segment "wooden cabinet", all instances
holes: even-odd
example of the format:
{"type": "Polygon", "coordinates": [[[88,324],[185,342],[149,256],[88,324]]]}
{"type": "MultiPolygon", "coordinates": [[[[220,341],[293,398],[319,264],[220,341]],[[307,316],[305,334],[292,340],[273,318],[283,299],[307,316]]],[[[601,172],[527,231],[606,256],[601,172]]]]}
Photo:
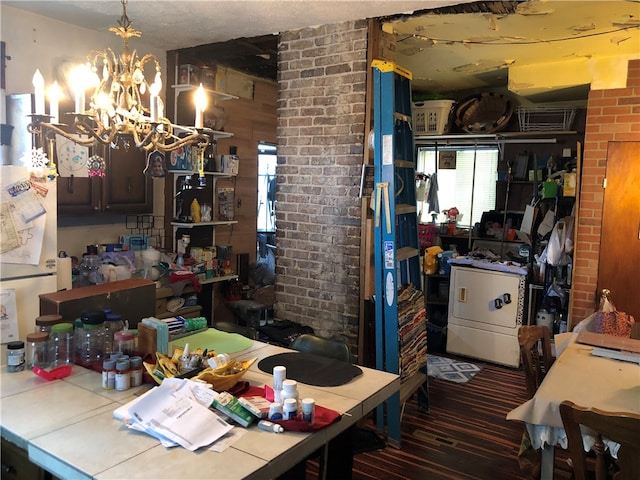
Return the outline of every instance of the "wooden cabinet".
{"type": "Polygon", "coordinates": [[[22,479],[39,480],[48,480],[58,478],[53,476],[29,460],[27,451],[8,441],[2,438],[1,443],[1,455],[2,459],[1,476],[2,480],[18,480],[22,479]]]}
{"type": "Polygon", "coordinates": [[[105,159],[105,177],[58,177],[58,215],[78,215],[102,213],[127,214],[138,214],[149,213],[153,211],[152,179],[144,175],[143,171],[146,165],[146,152],[138,149],[130,138],[123,136],[118,140],[118,148],[99,147],[100,154],[105,159]]]}

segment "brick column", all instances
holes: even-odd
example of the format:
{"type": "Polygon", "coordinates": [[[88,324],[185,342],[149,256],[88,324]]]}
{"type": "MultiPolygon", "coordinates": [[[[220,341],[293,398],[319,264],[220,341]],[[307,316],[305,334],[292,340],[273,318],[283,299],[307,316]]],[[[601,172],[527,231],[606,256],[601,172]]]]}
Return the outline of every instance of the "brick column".
{"type": "Polygon", "coordinates": [[[275,310],[277,320],[289,320],[311,326],[318,335],[343,337],[351,345],[357,345],[359,311],[360,243],[360,200],[358,196],[363,152],[367,66],[367,20],[359,20],[281,33],[279,49],[278,152],[276,303],[275,310]]]}

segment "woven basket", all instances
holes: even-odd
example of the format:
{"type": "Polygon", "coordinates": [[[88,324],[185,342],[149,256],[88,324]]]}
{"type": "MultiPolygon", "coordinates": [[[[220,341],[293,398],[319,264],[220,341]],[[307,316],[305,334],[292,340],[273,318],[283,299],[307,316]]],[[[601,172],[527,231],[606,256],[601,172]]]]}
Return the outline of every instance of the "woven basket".
{"type": "Polygon", "coordinates": [[[471,96],[458,103],[455,112],[455,119],[456,125],[466,132],[475,134],[484,133],[491,133],[503,130],[508,124],[514,110],[513,105],[510,99],[503,95],[490,92],[483,93],[471,96]]]}

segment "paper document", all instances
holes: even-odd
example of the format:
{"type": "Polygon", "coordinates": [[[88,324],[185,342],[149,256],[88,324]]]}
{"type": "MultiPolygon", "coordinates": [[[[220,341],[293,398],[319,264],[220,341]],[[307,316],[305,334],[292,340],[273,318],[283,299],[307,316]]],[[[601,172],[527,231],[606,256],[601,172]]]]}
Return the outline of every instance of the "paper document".
{"type": "Polygon", "coordinates": [[[126,405],[114,411],[114,417],[122,419],[130,428],[144,432],[158,439],[166,446],[175,446],[179,445],[193,452],[201,447],[210,445],[230,431],[233,427],[217,414],[207,408],[211,405],[216,393],[201,384],[185,379],[174,379],[166,379],[159,387],[155,387],[126,405]]]}

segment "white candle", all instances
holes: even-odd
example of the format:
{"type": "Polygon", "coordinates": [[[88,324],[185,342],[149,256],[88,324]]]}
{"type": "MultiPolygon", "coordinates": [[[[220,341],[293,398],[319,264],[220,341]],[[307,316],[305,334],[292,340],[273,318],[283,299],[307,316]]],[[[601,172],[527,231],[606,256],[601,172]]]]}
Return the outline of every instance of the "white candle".
{"type": "Polygon", "coordinates": [[[56,80],[49,89],[49,114],[51,117],[51,123],[55,124],[59,122],[59,100],[61,97],[61,90],[56,80]]]}
{"type": "Polygon", "coordinates": [[[45,84],[44,79],[38,68],[33,77],[32,82],[34,87],[35,99],[35,109],[34,113],[38,115],[45,115],[45,84]]]}
{"type": "Polygon", "coordinates": [[[160,92],[162,85],[161,77],[159,71],[156,75],[154,82],[150,86],[150,116],[152,122],[157,122],[160,117],[162,116],[160,112],[160,106],[161,102],[158,96],[160,92]]]}
{"type": "Polygon", "coordinates": [[[203,122],[204,112],[206,108],[207,104],[207,100],[205,92],[202,83],[196,91],[195,96],[195,128],[203,128],[203,122]]]}

